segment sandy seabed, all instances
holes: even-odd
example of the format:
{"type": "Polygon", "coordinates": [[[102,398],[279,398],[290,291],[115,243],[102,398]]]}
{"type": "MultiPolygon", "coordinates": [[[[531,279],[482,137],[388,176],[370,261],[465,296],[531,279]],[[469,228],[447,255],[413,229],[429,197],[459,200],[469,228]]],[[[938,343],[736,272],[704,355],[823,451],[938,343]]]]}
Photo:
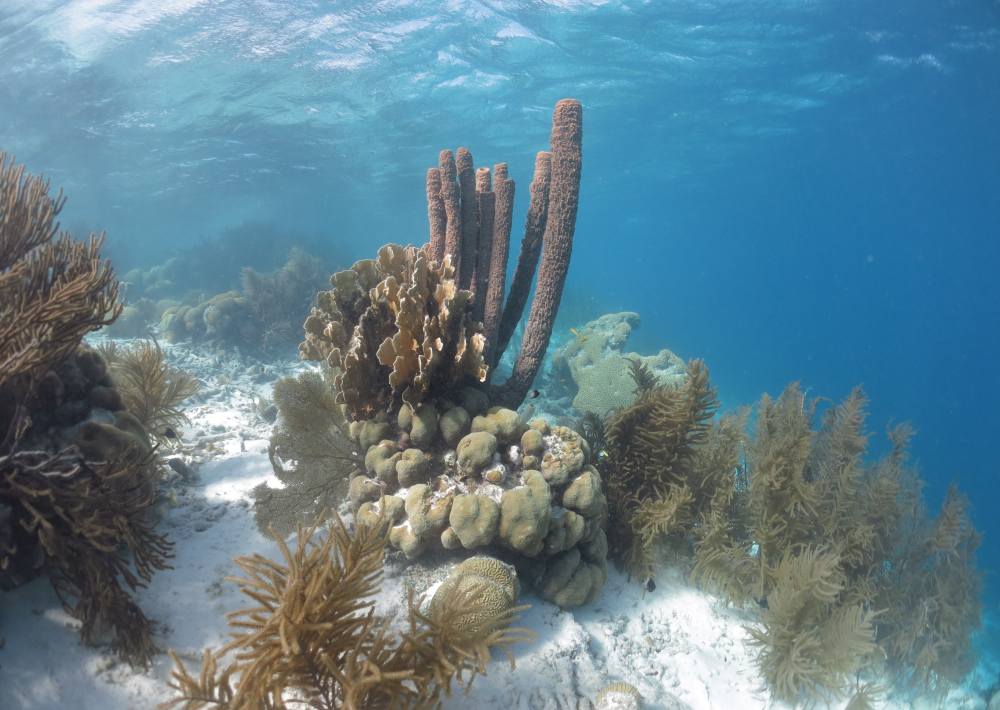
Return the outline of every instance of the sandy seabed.
{"type": "MultiPolygon", "coordinates": [[[[642,694],[646,710],[752,710],[789,707],[771,699],[744,643],[748,636],[744,626],[755,619],[751,611],[728,608],[687,582],[687,571],[680,567],[660,570],[655,591],[649,594],[610,565],[608,581],[599,600],[589,607],[566,612],[523,589],[519,603],[532,605],[515,624],[539,633],[534,644],[514,644],[515,670],[500,651],[464,698],[460,687],[444,709],[525,710],[588,710],[601,689],[617,680],[633,684],[642,694]]],[[[267,364],[231,354],[212,353],[202,345],[163,345],[172,363],[200,378],[206,385],[186,410],[192,424],[184,428],[178,453],[197,470],[197,480],[170,482],[177,505],[163,506],[161,529],[175,542],[173,568],[157,573],[148,587],[135,593],[139,605],[156,626],[156,642],[161,649],[175,648],[193,673],[199,669],[204,648],[218,648],[228,640],[225,614],[250,605],[227,576],[242,576],[232,558],[257,553],[280,560],[277,544],[258,533],[247,492],[264,480],[276,485],[266,451],[270,426],[248,406],[262,396],[270,399],[273,380],[309,367],[294,360],[267,364]],[[220,374],[231,381],[220,385],[220,374]]],[[[172,663],[166,652],[157,654],[149,671],[136,671],[120,661],[109,646],[80,646],[77,622],[64,612],[47,579],[41,578],[12,592],[0,594],[0,710],[65,710],[72,708],[111,710],[150,710],[175,696],[168,684],[172,663]]],[[[399,555],[389,555],[376,612],[405,620],[406,586],[421,595],[446,576],[448,570],[402,561],[399,555]]],[[[986,703],[970,689],[956,689],[944,703],[949,710],[978,710],[986,703]]],[[[879,705],[887,710],[934,707],[931,703],[891,698],[879,705]]]]}

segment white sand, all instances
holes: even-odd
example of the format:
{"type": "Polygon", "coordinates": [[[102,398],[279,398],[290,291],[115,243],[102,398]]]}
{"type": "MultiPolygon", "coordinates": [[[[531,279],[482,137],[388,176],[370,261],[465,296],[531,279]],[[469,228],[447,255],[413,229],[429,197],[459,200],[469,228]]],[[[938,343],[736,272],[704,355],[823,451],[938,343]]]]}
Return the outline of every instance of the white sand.
{"type": "MultiPolygon", "coordinates": [[[[458,693],[445,707],[508,710],[586,710],[601,689],[616,680],[631,683],[643,694],[646,710],[723,710],[785,708],[785,704],[771,701],[744,643],[753,613],[724,607],[711,596],[691,587],[682,569],[661,570],[655,592],[646,594],[612,567],[602,595],[595,605],[568,613],[524,590],[519,603],[532,605],[517,624],[539,633],[536,643],[514,645],[517,667],[512,671],[503,652],[495,653],[486,677],[477,677],[467,698],[458,693]]],[[[175,648],[195,672],[205,647],[219,647],[227,638],[226,613],[249,605],[226,575],[240,575],[232,557],[257,553],[279,560],[278,545],[258,534],[246,492],[273,474],[265,452],[269,426],[245,406],[257,396],[270,396],[270,377],[303,368],[291,362],[264,376],[247,374],[248,363],[216,358],[199,348],[165,346],[175,361],[210,384],[224,371],[233,380],[228,386],[210,386],[188,412],[193,424],[182,431],[187,443],[200,431],[208,438],[226,435],[217,444],[224,452],[194,460],[201,480],[191,486],[175,481],[179,508],[166,509],[161,527],[176,544],[172,570],[158,572],[149,587],[135,595],[142,609],[156,624],[156,641],[161,648],[175,648]]],[[[109,646],[84,647],[79,644],[77,623],[66,615],[45,577],[0,597],[0,630],[6,641],[0,652],[0,710],[66,710],[73,707],[107,710],[147,710],[174,696],[167,684],[172,663],[166,653],[156,655],[152,669],[139,673],[119,661],[109,646]]],[[[406,582],[420,594],[448,571],[388,563],[377,611],[405,615],[406,582]]],[[[953,691],[946,704],[957,710],[984,708],[983,700],[967,690],[953,691]]],[[[888,709],[931,706],[900,701],[881,704],[888,709]]]]}

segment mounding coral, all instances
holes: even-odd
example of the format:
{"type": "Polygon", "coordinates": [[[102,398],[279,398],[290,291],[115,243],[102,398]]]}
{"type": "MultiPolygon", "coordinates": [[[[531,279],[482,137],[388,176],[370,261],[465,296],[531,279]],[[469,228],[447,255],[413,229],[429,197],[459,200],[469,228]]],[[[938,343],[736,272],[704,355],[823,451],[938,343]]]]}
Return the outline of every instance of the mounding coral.
{"type": "Polygon", "coordinates": [[[172,545],[146,521],[146,511],[152,503],[152,446],[142,423],[128,411],[100,353],[81,343],[83,335],[113,323],[122,311],[113,269],[99,257],[100,237],[77,243],[53,221],[63,206],[62,196],[49,197],[49,182],[26,174],[0,153],[0,338],[0,587],[11,589],[42,573],[48,575],[68,614],[81,621],[81,640],[88,643],[101,629],[112,628],[120,658],[136,665],[147,666],[154,651],[151,623],[128,593],[148,582],[155,571],[166,567],[172,545]]]}

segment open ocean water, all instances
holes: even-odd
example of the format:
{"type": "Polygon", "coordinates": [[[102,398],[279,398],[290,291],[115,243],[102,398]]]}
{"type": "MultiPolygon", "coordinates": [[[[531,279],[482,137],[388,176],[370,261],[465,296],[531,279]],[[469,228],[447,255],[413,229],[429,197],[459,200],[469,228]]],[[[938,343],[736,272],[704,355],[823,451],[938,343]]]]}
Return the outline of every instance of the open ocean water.
{"type": "MultiPolygon", "coordinates": [[[[78,236],[107,229],[106,250],[119,274],[156,264],[246,222],[269,224],[276,239],[309,243],[333,269],[370,256],[386,241],[424,243],[428,235],[424,179],[441,149],[467,146],[480,166],[506,161],[518,186],[511,260],[516,259],[535,151],[547,149],[553,105],[562,97],[578,98],[584,105],[584,168],[575,244],[564,308],[586,320],[608,312],[638,311],[644,320],[632,344],[646,355],[667,346],[683,358],[705,358],[725,407],[748,404],[796,379],[813,394],[839,400],[861,383],[869,396],[873,451],[882,450],[888,420],[911,420],[918,433],[913,444],[933,511],[954,478],[973,501],[973,519],[984,535],[979,561],[986,575],[982,676],[988,685],[1000,671],[1000,515],[1000,356],[1000,4],[995,0],[854,0],[361,2],[213,0],[0,0],[0,148],[62,187],[69,199],[61,219],[78,236]]],[[[219,264],[236,278],[243,263],[219,264]]]]}

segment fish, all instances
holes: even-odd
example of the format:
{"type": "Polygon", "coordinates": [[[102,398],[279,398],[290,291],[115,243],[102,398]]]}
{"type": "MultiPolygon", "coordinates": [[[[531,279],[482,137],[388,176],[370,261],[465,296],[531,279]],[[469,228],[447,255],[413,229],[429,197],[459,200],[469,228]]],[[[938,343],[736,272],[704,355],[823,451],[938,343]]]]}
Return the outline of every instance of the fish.
{"type": "Polygon", "coordinates": [[[571,332],[578,338],[578,340],[577,344],[581,344],[586,341],[589,339],[581,336],[579,332],[575,329],[574,328],[570,328],[571,332]]]}
{"type": "Polygon", "coordinates": [[[169,494],[169,499],[174,508],[179,508],[180,506],[176,499],[175,492],[172,488],[169,494]]]}
{"type": "Polygon", "coordinates": [[[178,437],[175,431],[169,426],[164,428],[163,434],[164,436],[171,439],[176,439],[178,437]]]}
{"type": "Polygon", "coordinates": [[[533,399],[539,397],[541,393],[540,392],[540,391],[536,389],[537,390],[532,390],[529,394],[529,398],[533,399]]]}
{"type": "Polygon", "coordinates": [[[651,592],[655,591],[656,585],[654,580],[651,578],[646,581],[645,588],[647,592],[651,592]]]}

